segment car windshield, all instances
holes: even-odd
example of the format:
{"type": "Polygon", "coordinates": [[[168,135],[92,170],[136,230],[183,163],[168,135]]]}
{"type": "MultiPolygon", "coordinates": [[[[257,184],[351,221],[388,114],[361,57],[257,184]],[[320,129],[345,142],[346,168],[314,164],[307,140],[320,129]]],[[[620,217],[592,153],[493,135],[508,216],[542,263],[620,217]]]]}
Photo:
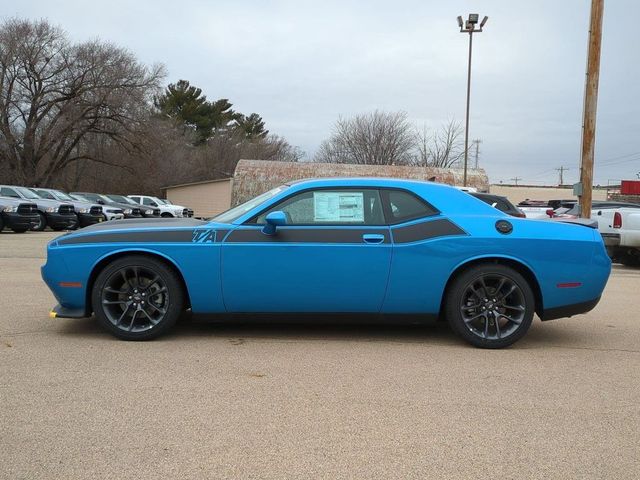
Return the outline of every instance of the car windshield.
{"type": "Polygon", "coordinates": [[[238,218],[262,203],[272,198],[289,187],[286,185],[282,185],[258,196],[244,203],[230,209],[211,219],[214,221],[224,223],[231,223],[238,219],[238,218]]]}
{"type": "Polygon", "coordinates": [[[69,201],[73,201],[75,199],[68,194],[58,190],[50,190],[49,193],[59,200],[69,201]]]}
{"type": "Polygon", "coordinates": [[[40,197],[45,199],[56,200],[56,199],[53,194],[47,191],[38,189],[33,189],[34,192],[40,197]]]}
{"type": "Polygon", "coordinates": [[[40,199],[41,197],[27,188],[23,187],[11,187],[16,190],[27,199],[40,199]]]}
{"type": "Polygon", "coordinates": [[[120,195],[116,195],[110,194],[104,196],[108,197],[111,201],[120,202],[118,203],[132,204],[137,205],[137,203],[131,199],[127,197],[120,195]]]}

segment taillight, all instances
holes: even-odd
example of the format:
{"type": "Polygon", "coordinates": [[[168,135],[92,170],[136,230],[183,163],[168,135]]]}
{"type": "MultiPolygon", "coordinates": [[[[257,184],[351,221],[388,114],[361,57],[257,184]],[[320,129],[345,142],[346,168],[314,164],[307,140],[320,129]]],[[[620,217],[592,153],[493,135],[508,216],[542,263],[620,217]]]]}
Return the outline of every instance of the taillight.
{"type": "Polygon", "coordinates": [[[554,210],[552,209],[548,209],[547,211],[546,209],[546,214],[551,218],[555,217],[554,216],[554,210]]]}
{"type": "Polygon", "coordinates": [[[621,228],[622,226],[622,217],[620,212],[616,212],[614,213],[613,224],[613,228],[621,228]]]}

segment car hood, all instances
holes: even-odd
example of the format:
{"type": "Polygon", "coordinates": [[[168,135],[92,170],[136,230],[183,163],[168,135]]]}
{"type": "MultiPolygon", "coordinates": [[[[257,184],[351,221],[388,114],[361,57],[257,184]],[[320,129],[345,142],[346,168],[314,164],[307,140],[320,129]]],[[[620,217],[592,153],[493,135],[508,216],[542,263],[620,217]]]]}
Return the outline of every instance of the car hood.
{"type": "Polygon", "coordinates": [[[18,199],[11,197],[4,197],[0,196],[0,207],[13,206],[18,206],[24,204],[36,204],[36,202],[34,201],[22,199],[22,198],[18,199]]]}
{"type": "Polygon", "coordinates": [[[65,203],[68,203],[73,205],[76,209],[76,210],[81,209],[90,209],[93,207],[102,207],[102,205],[97,204],[88,202],[78,201],[72,200],[74,201],[65,201],[65,203]]]}
{"type": "Polygon", "coordinates": [[[23,199],[24,202],[34,203],[37,204],[39,208],[58,207],[62,205],[68,205],[73,206],[72,202],[44,199],[39,198],[37,199],[23,199]]]}

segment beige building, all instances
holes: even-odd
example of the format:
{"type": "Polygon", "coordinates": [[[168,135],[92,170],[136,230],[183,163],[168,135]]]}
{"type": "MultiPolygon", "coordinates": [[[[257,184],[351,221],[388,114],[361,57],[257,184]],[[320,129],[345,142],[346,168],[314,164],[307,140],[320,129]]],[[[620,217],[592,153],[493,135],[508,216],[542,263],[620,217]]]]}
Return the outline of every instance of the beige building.
{"type": "MultiPolygon", "coordinates": [[[[492,184],[490,187],[490,193],[507,197],[512,203],[516,204],[527,199],[534,200],[562,200],[577,199],[571,187],[563,187],[519,186],[492,184]]],[[[593,189],[593,200],[607,200],[607,193],[606,189],[593,189]]]]}
{"type": "Polygon", "coordinates": [[[232,185],[232,179],[230,178],[176,185],[165,187],[165,197],[174,204],[186,206],[194,210],[194,217],[212,217],[230,208],[232,185]]]}
{"type": "MultiPolygon", "coordinates": [[[[463,171],[459,169],[430,168],[420,167],[333,164],[310,162],[283,162],[259,160],[240,160],[236,167],[233,178],[196,182],[165,187],[165,197],[173,203],[192,208],[196,217],[211,217],[228,209],[233,205],[237,205],[286,182],[308,178],[347,177],[385,177],[435,181],[452,185],[463,185],[463,171]]],[[[487,174],[481,169],[468,169],[468,185],[482,191],[487,191],[489,187],[487,174]]]]}

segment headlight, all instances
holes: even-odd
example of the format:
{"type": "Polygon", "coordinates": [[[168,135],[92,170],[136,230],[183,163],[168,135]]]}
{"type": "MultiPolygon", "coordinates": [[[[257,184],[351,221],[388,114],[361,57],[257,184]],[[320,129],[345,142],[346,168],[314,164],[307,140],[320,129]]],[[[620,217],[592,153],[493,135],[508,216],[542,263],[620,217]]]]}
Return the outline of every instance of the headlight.
{"type": "Polygon", "coordinates": [[[49,207],[45,209],[47,213],[52,213],[57,212],[58,208],[59,207],[49,207]]]}
{"type": "Polygon", "coordinates": [[[77,210],[77,213],[87,213],[90,211],[86,208],[82,208],[77,210]]]}
{"type": "Polygon", "coordinates": [[[3,212],[8,213],[17,212],[18,208],[17,206],[8,206],[3,209],[3,212]]]}
{"type": "Polygon", "coordinates": [[[132,214],[132,209],[125,209],[124,212],[124,214],[128,215],[132,214]]]}
{"type": "Polygon", "coordinates": [[[147,215],[153,215],[153,210],[152,210],[148,209],[150,210],[145,210],[144,214],[145,213],[147,215]]]}

